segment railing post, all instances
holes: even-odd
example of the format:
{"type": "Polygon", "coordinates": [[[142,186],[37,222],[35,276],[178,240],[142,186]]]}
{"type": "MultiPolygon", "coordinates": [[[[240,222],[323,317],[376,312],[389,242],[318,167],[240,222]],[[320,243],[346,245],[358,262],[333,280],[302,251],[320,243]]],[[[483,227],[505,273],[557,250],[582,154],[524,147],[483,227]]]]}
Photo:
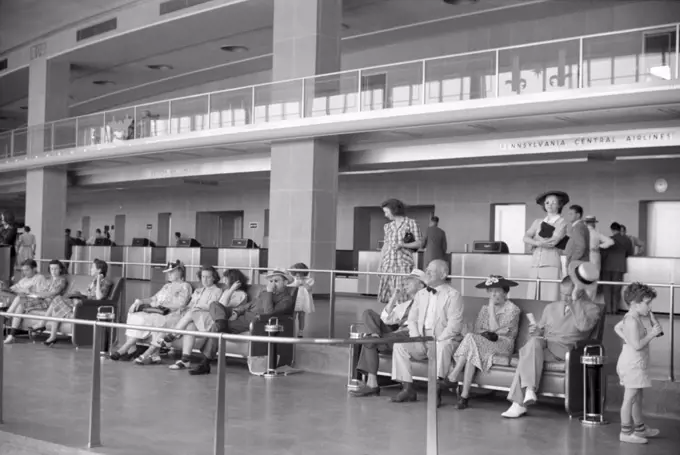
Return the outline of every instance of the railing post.
{"type": "Polygon", "coordinates": [[[670,284],[670,289],[669,317],[669,332],[668,336],[669,342],[669,379],[672,383],[675,379],[674,372],[674,300],[675,288],[674,284],[670,284]]]}
{"type": "Polygon", "coordinates": [[[15,130],[12,130],[10,134],[10,146],[9,153],[7,158],[10,158],[14,156],[15,138],[15,130]]]}
{"type": "Polygon", "coordinates": [[[74,121],[75,121],[75,143],[74,147],[78,147],[79,128],[79,119],[77,116],[74,121]]]}
{"type": "MultiPolygon", "coordinates": [[[[305,118],[306,116],[305,109],[306,105],[305,98],[305,83],[306,79],[302,77],[301,84],[301,94],[300,113],[300,118],[305,118]]],[[[312,78],[313,83],[316,84],[316,79],[312,78]]],[[[312,89],[312,93],[315,94],[315,86],[313,91],[312,89]]],[[[312,104],[313,106],[314,95],[312,98],[312,104]]]]}
{"type": "Polygon", "coordinates": [[[357,112],[361,112],[362,110],[362,71],[360,68],[358,71],[358,81],[357,102],[357,112]]]}
{"type": "Polygon", "coordinates": [[[168,124],[167,131],[166,135],[171,135],[172,133],[172,100],[168,100],[168,119],[167,126],[168,124]]]}
{"type": "Polygon", "coordinates": [[[675,71],[675,77],[676,79],[680,79],[680,24],[677,24],[675,29],[676,39],[675,46],[676,50],[675,71]]]}
{"type": "Polygon", "coordinates": [[[256,101],[255,96],[256,92],[255,90],[255,86],[253,86],[251,92],[251,120],[250,124],[255,124],[255,115],[256,101]]]}
{"type": "Polygon", "coordinates": [[[204,126],[204,129],[211,129],[211,108],[212,96],[212,92],[209,92],[207,96],[207,111],[206,118],[203,124],[208,126],[204,126]]]}
{"type": "Polygon", "coordinates": [[[92,380],[91,389],[90,412],[88,447],[93,448],[100,447],[101,445],[101,359],[100,355],[101,339],[101,329],[96,323],[93,327],[92,364],[92,380]]]}
{"type": "MultiPolygon", "coordinates": [[[[4,384],[4,350],[2,346],[0,346],[0,424],[4,423],[3,409],[4,403],[3,404],[4,384]]],[[[0,314],[0,327],[5,327],[5,317],[0,314]]]]}
{"type": "Polygon", "coordinates": [[[536,293],[535,300],[541,300],[541,282],[540,278],[537,278],[536,281],[536,293]]]}
{"type": "Polygon", "coordinates": [[[437,404],[437,341],[434,339],[428,342],[428,389],[426,413],[426,455],[438,455],[438,427],[437,404]]]}
{"type": "Polygon", "coordinates": [[[422,80],[421,95],[422,97],[421,104],[426,104],[426,72],[427,60],[423,60],[422,63],[422,80]]]}
{"type": "Polygon", "coordinates": [[[334,270],[330,272],[329,310],[329,338],[333,338],[335,333],[335,297],[335,272],[334,270]]]}
{"type": "Polygon", "coordinates": [[[225,429],[226,411],[225,407],[226,395],[226,340],[220,336],[219,341],[217,370],[217,393],[215,427],[213,455],[224,455],[225,451],[225,429]]]}
{"type": "Polygon", "coordinates": [[[495,55],[495,97],[498,98],[500,94],[500,54],[499,56],[500,51],[496,48],[495,55]]]}
{"type": "Polygon", "coordinates": [[[579,69],[578,84],[578,88],[584,88],[584,46],[584,41],[582,37],[579,40],[579,69]]]}
{"type": "MultiPolygon", "coordinates": [[[[50,125],[51,131],[51,138],[50,151],[54,151],[55,149],[55,123],[51,121],[50,125]]],[[[45,153],[44,147],[44,143],[41,148],[42,148],[45,153]]],[[[27,152],[28,150],[28,141],[27,143],[27,152]]]]}

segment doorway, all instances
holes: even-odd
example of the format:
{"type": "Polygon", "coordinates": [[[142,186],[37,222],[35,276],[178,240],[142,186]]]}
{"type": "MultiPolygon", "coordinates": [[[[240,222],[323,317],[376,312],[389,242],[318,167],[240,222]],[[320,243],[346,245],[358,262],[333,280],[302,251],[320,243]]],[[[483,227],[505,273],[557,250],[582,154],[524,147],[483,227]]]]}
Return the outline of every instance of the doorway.
{"type": "Polygon", "coordinates": [[[157,246],[174,246],[174,244],[171,244],[170,238],[171,232],[171,219],[172,213],[158,213],[158,220],[157,224],[158,228],[157,233],[157,246]]]}
{"type": "Polygon", "coordinates": [[[510,253],[521,254],[525,253],[525,246],[523,239],[526,229],[526,204],[492,204],[492,210],[493,224],[492,240],[504,242],[507,244],[510,253]]]}
{"type": "Polygon", "coordinates": [[[116,245],[120,246],[125,245],[125,235],[126,215],[116,215],[114,219],[113,234],[113,240],[116,245]]]}
{"type": "Polygon", "coordinates": [[[84,240],[85,239],[86,240],[90,238],[90,222],[91,224],[90,216],[83,216],[82,219],[81,224],[81,228],[84,240]]]}
{"type": "Polygon", "coordinates": [[[665,257],[680,258],[680,238],[677,234],[677,223],[680,218],[680,202],[676,201],[665,201],[661,202],[647,202],[646,236],[647,240],[647,255],[651,257],[665,257]]]}
{"type": "Polygon", "coordinates": [[[196,217],[196,238],[203,246],[210,247],[230,247],[233,239],[243,237],[243,225],[244,211],[224,211],[222,212],[197,212],[196,217]]]}

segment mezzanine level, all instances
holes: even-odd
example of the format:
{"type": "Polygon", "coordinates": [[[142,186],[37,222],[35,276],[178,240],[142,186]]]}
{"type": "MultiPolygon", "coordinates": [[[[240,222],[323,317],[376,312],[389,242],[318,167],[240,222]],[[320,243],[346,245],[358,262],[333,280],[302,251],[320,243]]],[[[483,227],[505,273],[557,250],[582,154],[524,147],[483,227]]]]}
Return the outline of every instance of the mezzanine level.
{"type": "Polygon", "coordinates": [[[478,120],[501,107],[503,117],[536,115],[529,105],[543,103],[543,108],[554,112],[629,107],[674,102],[669,93],[677,91],[680,23],[512,46],[268,83],[121,108],[0,133],[0,171],[97,159],[97,154],[156,153],[174,147],[200,147],[210,143],[247,142],[360,131],[364,128],[383,128],[478,120]],[[285,128],[312,124],[325,127],[282,133],[285,128]],[[341,125],[343,118],[356,120],[353,124],[341,125]],[[456,110],[457,116],[435,116],[456,110]],[[381,117],[380,124],[365,120],[381,117]],[[180,142],[186,138],[197,139],[190,143],[180,142]],[[431,114],[417,120],[417,114],[431,114]]]}

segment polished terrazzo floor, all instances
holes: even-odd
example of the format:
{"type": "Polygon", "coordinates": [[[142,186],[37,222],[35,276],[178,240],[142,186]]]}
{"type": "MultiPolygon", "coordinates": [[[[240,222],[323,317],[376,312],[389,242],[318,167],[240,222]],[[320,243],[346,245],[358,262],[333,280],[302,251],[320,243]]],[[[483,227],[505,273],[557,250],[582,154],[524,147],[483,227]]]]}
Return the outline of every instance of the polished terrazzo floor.
{"type": "MultiPolygon", "coordinates": [[[[249,375],[245,367],[237,362],[227,369],[227,398],[226,453],[231,455],[288,454],[361,455],[424,454],[425,434],[425,401],[398,406],[387,401],[397,391],[386,388],[381,398],[353,399],[346,395],[343,378],[305,373],[269,381],[249,375]]],[[[103,406],[102,439],[105,446],[95,451],[104,454],[194,455],[212,453],[216,374],[192,378],[185,372],[173,372],[162,366],[143,367],[103,360],[103,406]]],[[[544,455],[591,454],[676,454],[680,443],[677,421],[650,421],[662,429],[663,437],[646,446],[622,446],[618,441],[618,424],[595,428],[584,428],[576,421],[570,421],[560,407],[540,405],[533,409],[531,416],[515,421],[504,420],[499,415],[508,406],[503,399],[481,398],[472,402],[473,408],[460,412],[447,405],[439,411],[441,454],[490,455],[513,453],[544,455]]],[[[87,444],[88,408],[92,351],[74,349],[68,344],[57,344],[53,349],[23,342],[4,348],[4,423],[0,430],[74,447],[83,447],[87,444]]]]}

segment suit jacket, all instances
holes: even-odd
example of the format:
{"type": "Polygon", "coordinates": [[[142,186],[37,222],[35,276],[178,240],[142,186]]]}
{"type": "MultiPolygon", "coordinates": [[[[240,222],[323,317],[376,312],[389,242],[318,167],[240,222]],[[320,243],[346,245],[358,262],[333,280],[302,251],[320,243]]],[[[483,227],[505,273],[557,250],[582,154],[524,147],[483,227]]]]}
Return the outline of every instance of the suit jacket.
{"type": "Polygon", "coordinates": [[[538,327],[549,344],[549,350],[559,358],[564,359],[566,354],[577,342],[587,339],[591,332],[598,322],[601,315],[601,308],[586,298],[580,298],[571,303],[569,311],[565,312],[566,303],[562,301],[554,302],[547,305],[543,311],[538,327]]]}
{"type": "Polygon", "coordinates": [[[621,234],[616,234],[611,237],[615,244],[605,250],[601,250],[602,258],[602,271],[625,273],[627,272],[627,257],[633,255],[633,246],[631,240],[621,234]]]}
{"type": "MultiPolygon", "coordinates": [[[[437,295],[434,329],[434,336],[439,341],[455,340],[459,342],[462,338],[463,325],[463,302],[460,293],[448,284],[444,284],[437,287],[437,295]]],[[[409,337],[419,337],[424,335],[425,322],[431,294],[427,289],[422,289],[415,296],[408,318],[409,337]]]]}
{"type": "Polygon", "coordinates": [[[590,255],[589,247],[590,243],[590,233],[587,227],[583,221],[579,219],[572,227],[570,236],[565,250],[566,262],[567,267],[573,260],[588,262],[590,255]]]}
{"type": "Polygon", "coordinates": [[[424,259],[424,269],[432,260],[439,259],[444,259],[447,251],[447,243],[446,234],[440,227],[428,227],[423,240],[423,247],[425,248],[424,259]]]}

